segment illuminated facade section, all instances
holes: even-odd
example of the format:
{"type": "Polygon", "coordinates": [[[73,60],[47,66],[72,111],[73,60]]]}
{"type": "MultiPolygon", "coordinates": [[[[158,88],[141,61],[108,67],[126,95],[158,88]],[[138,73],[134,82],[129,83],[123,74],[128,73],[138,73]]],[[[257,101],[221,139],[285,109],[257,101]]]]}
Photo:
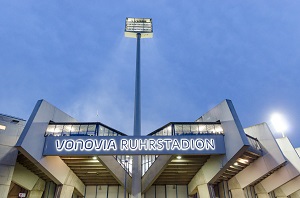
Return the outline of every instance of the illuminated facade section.
{"type": "Polygon", "coordinates": [[[209,138],[201,139],[203,138],[189,139],[185,138],[181,139],[162,138],[154,139],[138,139],[121,139],[118,146],[115,139],[85,139],[87,140],[81,139],[75,139],[77,140],[70,139],[58,140],[60,139],[55,140],[56,151],[60,152],[63,151],[118,151],[116,150],[125,151],[142,151],[140,152],[149,151],[164,151],[162,150],[171,151],[181,151],[196,150],[200,151],[205,150],[215,150],[216,146],[214,138],[208,139],[209,138]]]}
{"type": "Polygon", "coordinates": [[[82,151],[87,153],[96,152],[93,154],[106,154],[108,153],[113,154],[116,159],[125,170],[131,175],[132,167],[132,156],[129,154],[136,154],[137,150],[142,156],[142,175],[144,175],[160,154],[168,154],[164,151],[172,151],[178,155],[178,151],[184,151],[188,153],[191,151],[200,152],[204,150],[209,151],[214,151],[218,145],[212,137],[200,138],[204,135],[224,135],[220,122],[175,122],[169,123],[146,136],[147,138],[132,138],[99,122],[93,123],[60,123],[50,122],[45,133],[45,137],[59,136],[68,137],[77,137],[80,139],[65,139],[55,140],[56,151],[61,152],[60,155],[65,151],[68,155],[71,152],[82,151]],[[106,137],[117,136],[122,136],[124,137],[117,143],[115,138],[111,139],[93,139],[90,137],[96,137],[99,136],[106,137]],[[91,138],[84,140],[80,136],[91,138]],[[155,151],[149,153],[145,154],[145,151],[155,151]],[[177,136],[177,140],[173,138],[177,136]]]}

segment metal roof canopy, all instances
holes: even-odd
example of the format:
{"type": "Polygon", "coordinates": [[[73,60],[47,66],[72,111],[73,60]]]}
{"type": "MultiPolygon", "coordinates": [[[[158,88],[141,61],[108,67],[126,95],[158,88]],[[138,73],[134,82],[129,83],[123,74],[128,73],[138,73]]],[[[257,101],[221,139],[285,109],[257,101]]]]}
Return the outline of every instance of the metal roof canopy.
{"type": "Polygon", "coordinates": [[[152,19],[150,18],[132,18],[128,17],[126,18],[125,29],[125,37],[136,38],[137,38],[137,34],[139,34],[142,36],[139,38],[152,38],[153,36],[152,19]]]}

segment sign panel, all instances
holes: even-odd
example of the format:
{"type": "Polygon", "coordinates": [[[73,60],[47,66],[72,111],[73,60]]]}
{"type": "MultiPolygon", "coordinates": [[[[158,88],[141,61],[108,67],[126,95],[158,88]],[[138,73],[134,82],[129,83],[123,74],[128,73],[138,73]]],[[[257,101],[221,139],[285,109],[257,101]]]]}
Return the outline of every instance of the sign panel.
{"type": "Polygon", "coordinates": [[[19,193],[18,197],[22,198],[25,197],[26,197],[26,193],[19,193]]]}
{"type": "Polygon", "coordinates": [[[185,135],[181,136],[50,136],[46,137],[44,148],[43,155],[60,155],[58,156],[75,155],[152,155],[175,154],[202,154],[206,155],[219,154],[225,154],[224,137],[223,135],[185,135]]]}

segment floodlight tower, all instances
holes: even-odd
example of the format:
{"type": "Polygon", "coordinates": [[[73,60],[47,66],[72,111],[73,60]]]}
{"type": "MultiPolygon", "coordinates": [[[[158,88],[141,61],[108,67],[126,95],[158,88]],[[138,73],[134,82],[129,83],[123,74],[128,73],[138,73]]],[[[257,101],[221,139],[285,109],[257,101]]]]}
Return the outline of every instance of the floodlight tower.
{"type": "Polygon", "coordinates": [[[141,134],[141,96],[140,91],[141,93],[140,86],[141,82],[140,75],[140,39],[143,38],[152,38],[153,36],[152,23],[152,19],[148,18],[126,18],[125,33],[125,37],[136,38],[137,38],[137,42],[136,61],[136,69],[135,90],[135,94],[134,121],[134,135],[136,136],[140,136],[141,134]]]}
{"type": "MultiPolygon", "coordinates": [[[[135,91],[134,114],[134,136],[141,136],[141,88],[140,83],[141,85],[140,57],[140,38],[153,38],[152,19],[150,18],[126,18],[125,31],[125,37],[136,38],[137,40],[136,63],[135,91]]],[[[141,198],[141,179],[142,175],[141,172],[141,156],[133,156],[132,173],[132,196],[135,198],[141,198]]]]}

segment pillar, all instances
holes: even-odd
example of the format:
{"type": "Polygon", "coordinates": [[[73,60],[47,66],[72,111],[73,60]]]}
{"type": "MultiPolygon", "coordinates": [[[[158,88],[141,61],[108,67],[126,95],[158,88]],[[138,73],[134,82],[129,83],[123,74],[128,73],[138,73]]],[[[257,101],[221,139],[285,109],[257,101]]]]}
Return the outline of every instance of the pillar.
{"type": "Polygon", "coordinates": [[[256,193],[258,198],[269,198],[268,192],[267,192],[261,183],[258,183],[258,184],[254,186],[255,190],[256,193]]]}
{"type": "Polygon", "coordinates": [[[276,198],[288,198],[286,194],[279,188],[275,189],[274,191],[276,198]]]}
{"type": "Polygon", "coordinates": [[[41,198],[45,189],[45,183],[46,185],[45,181],[39,178],[32,190],[30,191],[29,198],[41,198]]]}
{"type": "Polygon", "coordinates": [[[290,198],[300,198],[300,190],[299,190],[294,193],[290,195],[290,198]]]}
{"type": "Polygon", "coordinates": [[[72,198],[73,193],[74,189],[74,186],[64,185],[63,185],[61,189],[60,196],[58,197],[63,198],[72,198]]]}
{"type": "Polygon", "coordinates": [[[0,194],[0,198],[7,198],[9,191],[11,181],[13,173],[14,168],[13,166],[0,164],[0,194]]]}
{"type": "Polygon", "coordinates": [[[228,187],[231,192],[232,196],[232,198],[246,198],[244,192],[239,183],[237,179],[235,178],[237,177],[235,177],[231,178],[228,182],[228,187]]]}
{"type": "Polygon", "coordinates": [[[85,187],[81,180],[78,178],[72,170],[70,170],[66,179],[63,185],[61,185],[57,188],[56,195],[57,196],[63,198],[72,198],[73,192],[75,188],[76,188],[80,196],[83,196],[85,187]]]}
{"type": "Polygon", "coordinates": [[[208,185],[206,184],[202,184],[197,186],[197,190],[199,197],[200,198],[210,198],[210,194],[209,192],[208,185]]]}

